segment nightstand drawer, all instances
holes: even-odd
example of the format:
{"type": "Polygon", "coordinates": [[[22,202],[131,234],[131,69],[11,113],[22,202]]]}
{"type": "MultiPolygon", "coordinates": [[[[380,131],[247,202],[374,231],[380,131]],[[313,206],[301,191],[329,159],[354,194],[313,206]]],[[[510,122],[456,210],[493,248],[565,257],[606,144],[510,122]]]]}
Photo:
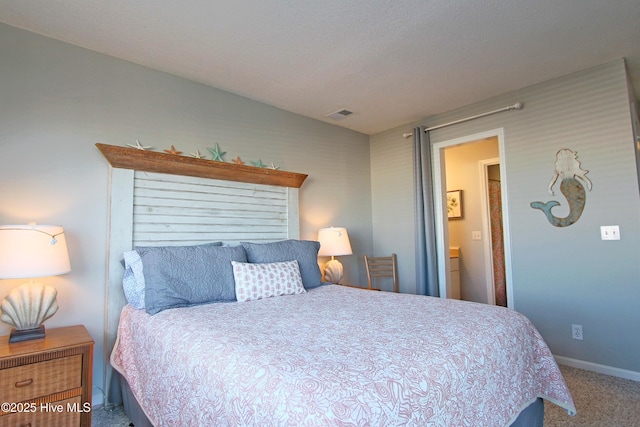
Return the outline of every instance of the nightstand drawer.
{"type": "Polygon", "coordinates": [[[82,383],[82,354],[10,368],[0,371],[0,394],[5,402],[19,402],[81,387],[82,383]]]}
{"type": "Polygon", "coordinates": [[[13,413],[0,417],[0,427],[15,427],[19,426],[40,427],[48,427],[55,426],[59,427],[76,426],[80,426],[80,418],[82,406],[80,396],[52,403],[47,406],[46,404],[36,404],[35,411],[31,412],[13,413]]]}

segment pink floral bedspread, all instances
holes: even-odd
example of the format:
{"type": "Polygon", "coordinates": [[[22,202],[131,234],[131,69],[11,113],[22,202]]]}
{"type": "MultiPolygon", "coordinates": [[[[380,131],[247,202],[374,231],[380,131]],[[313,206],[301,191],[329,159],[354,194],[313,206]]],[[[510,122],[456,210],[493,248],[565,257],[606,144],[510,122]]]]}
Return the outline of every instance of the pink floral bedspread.
{"type": "Polygon", "coordinates": [[[526,317],[506,308],[420,296],[361,290],[332,285],[297,295],[275,297],[249,302],[222,303],[167,310],[153,316],[127,306],[122,311],[118,340],[110,362],[127,380],[135,396],[152,422],[158,426],[504,426],[514,421],[519,412],[540,396],[563,407],[571,414],[576,413],[573,401],[555,361],[543,339],[526,317]]]}

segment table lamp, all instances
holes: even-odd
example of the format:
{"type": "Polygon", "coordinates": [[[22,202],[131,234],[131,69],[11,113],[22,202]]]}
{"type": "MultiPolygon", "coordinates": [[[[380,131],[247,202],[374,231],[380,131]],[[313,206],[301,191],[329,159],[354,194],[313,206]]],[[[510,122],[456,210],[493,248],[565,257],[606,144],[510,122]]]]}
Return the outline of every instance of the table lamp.
{"type": "Polygon", "coordinates": [[[338,256],[351,255],[352,251],[346,228],[338,227],[321,228],[318,233],[318,240],[321,245],[318,254],[320,256],[331,256],[331,259],[325,264],[324,275],[324,280],[333,283],[339,283],[343,276],[343,267],[341,263],[333,257],[338,256]]]}
{"type": "Polygon", "coordinates": [[[55,314],[58,309],[56,298],[57,292],[52,286],[33,281],[34,278],[65,274],[71,271],[64,231],[61,226],[39,225],[32,224],[28,225],[8,225],[0,226],[0,279],[30,278],[30,281],[15,288],[0,303],[0,320],[14,327],[9,338],[9,343],[44,338],[45,334],[43,322],[55,314]]]}

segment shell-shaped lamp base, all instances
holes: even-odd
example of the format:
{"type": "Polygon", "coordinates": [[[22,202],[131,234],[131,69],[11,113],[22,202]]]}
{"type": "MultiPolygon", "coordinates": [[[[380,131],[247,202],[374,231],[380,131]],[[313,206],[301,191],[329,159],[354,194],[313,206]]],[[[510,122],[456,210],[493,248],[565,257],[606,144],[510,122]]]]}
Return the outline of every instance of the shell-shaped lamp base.
{"type": "Polygon", "coordinates": [[[40,283],[30,282],[14,288],[0,304],[1,313],[0,320],[12,326],[18,331],[35,329],[40,327],[43,322],[55,314],[59,308],[56,299],[57,293],[56,289],[51,286],[40,283]]]}
{"type": "Polygon", "coordinates": [[[342,280],[343,276],[343,266],[337,259],[333,259],[328,261],[325,265],[324,276],[324,280],[331,283],[338,284],[342,280]]]}

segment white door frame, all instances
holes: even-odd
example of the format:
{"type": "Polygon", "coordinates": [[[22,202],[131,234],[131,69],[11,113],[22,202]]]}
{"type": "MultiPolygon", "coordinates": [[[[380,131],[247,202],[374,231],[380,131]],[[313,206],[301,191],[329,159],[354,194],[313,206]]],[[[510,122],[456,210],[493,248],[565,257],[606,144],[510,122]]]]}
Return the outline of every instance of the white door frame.
{"type": "Polygon", "coordinates": [[[449,239],[448,232],[448,218],[446,212],[446,188],[444,188],[446,181],[446,170],[443,153],[445,148],[472,142],[483,139],[493,137],[498,137],[501,183],[501,190],[503,217],[503,224],[505,259],[505,272],[507,299],[509,308],[515,309],[515,303],[513,295],[511,252],[510,245],[510,233],[507,195],[506,162],[504,144],[504,128],[498,128],[483,132],[437,143],[432,144],[432,163],[434,187],[433,189],[435,217],[436,247],[438,263],[439,293],[442,298],[446,298],[447,290],[450,286],[449,271],[450,267],[448,243],[449,239]]]}

